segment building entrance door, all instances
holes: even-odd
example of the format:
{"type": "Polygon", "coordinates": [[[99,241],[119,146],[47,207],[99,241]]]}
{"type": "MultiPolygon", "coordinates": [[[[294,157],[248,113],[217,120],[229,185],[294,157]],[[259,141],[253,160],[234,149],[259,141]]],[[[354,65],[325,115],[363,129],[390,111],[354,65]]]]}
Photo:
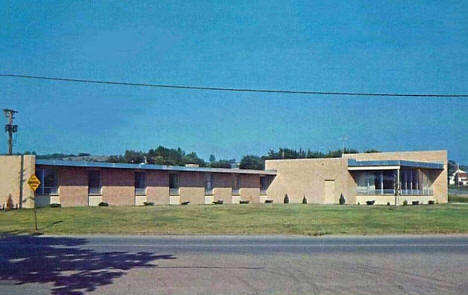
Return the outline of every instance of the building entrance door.
{"type": "Polygon", "coordinates": [[[335,196],[335,180],[325,180],[324,183],[324,203],[327,204],[332,204],[336,203],[335,196]]]}

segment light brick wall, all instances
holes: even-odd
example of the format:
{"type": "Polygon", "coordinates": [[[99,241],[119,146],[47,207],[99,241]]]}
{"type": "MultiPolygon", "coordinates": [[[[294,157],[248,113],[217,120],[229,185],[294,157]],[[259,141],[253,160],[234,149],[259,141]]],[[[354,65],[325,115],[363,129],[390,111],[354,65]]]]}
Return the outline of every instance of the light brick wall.
{"type": "Polygon", "coordinates": [[[103,202],[107,202],[110,205],[135,205],[135,199],[134,176],[134,170],[116,169],[101,169],[102,188],[102,192],[103,202]]]}
{"type": "Polygon", "coordinates": [[[266,169],[272,169],[277,170],[277,175],[273,180],[267,191],[268,198],[273,199],[275,203],[283,203],[286,193],[290,203],[301,203],[305,195],[309,203],[317,203],[321,204],[329,202],[337,203],[341,194],[343,194],[347,203],[355,203],[355,199],[356,189],[352,177],[347,170],[347,159],[334,158],[328,159],[304,159],[282,160],[270,160],[266,161],[266,169]],[[325,199],[325,180],[334,180],[334,194],[331,201],[325,199]]]}
{"type": "Polygon", "coordinates": [[[63,207],[84,206],[88,206],[88,174],[86,168],[70,167],[60,167],[57,169],[59,188],[60,202],[63,207]]]}
{"type": "Polygon", "coordinates": [[[188,201],[192,204],[205,204],[205,185],[204,181],[205,173],[193,172],[179,172],[179,182],[180,186],[179,190],[180,200],[181,203],[188,201]]]}
{"type": "Polygon", "coordinates": [[[232,204],[232,176],[231,174],[223,173],[216,173],[215,175],[214,173],[213,194],[213,199],[214,201],[221,200],[226,204],[232,204]]]}
{"type": "Polygon", "coordinates": [[[35,156],[31,155],[25,155],[23,159],[22,192],[22,200],[20,200],[21,196],[20,190],[21,184],[21,156],[11,155],[0,156],[0,203],[2,207],[7,203],[10,197],[14,207],[32,208],[34,205],[32,198],[35,195],[28,185],[27,182],[30,176],[35,173],[35,156]]]}
{"type": "Polygon", "coordinates": [[[155,205],[164,205],[169,204],[169,173],[166,171],[146,171],[145,174],[146,188],[147,186],[146,193],[148,202],[154,202],[155,205]]]}
{"type": "Polygon", "coordinates": [[[260,203],[260,175],[250,174],[240,175],[240,194],[241,200],[249,200],[251,204],[252,203],[260,203]]]}

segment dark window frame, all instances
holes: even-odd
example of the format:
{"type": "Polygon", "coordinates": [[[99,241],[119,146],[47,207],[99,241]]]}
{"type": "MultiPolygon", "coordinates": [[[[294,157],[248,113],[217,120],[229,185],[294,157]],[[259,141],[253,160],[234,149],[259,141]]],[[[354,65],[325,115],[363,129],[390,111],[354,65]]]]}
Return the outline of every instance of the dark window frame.
{"type": "Polygon", "coordinates": [[[88,170],[88,195],[102,195],[102,171],[100,170],[88,170]],[[91,176],[92,174],[96,174],[94,176],[98,175],[99,181],[97,182],[99,182],[98,186],[91,186],[91,176]]]}
{"type": "Polygon", "coordinates": [[[140,195],[142,196],[146,195],[146,187],[147,189],[146,180],[146,173],[143,171],[135,171],[134,178],[135,195],[140,195]]]}
{"type": "Polygon", "coordinates": [[[59,185],[58,172],[56,168],[42,167],[37,167],[35,173],[36,175],[40,181],[40,185],[37,189],[35,193],[35,195],[58,195],[59,193],[59,185]],[[46,187],[46,171],[52,171],[53,173],[54,178],[53,185],[47,185],[46,187]]]}

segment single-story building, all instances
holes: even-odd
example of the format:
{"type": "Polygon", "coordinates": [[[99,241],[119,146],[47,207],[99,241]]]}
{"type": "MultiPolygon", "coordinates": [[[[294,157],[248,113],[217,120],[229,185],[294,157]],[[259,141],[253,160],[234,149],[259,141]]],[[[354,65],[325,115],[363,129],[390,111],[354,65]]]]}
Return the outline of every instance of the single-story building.
{"type": "Polygon", "coordinates": [[[289,202],[296,203],[301,202],[305,196],[308,203],[327,204],[337,204],[342,194],[347,204],[364,204],[368,201],[375,201],[375,204],[403,204],[406,200],[410,205],[414,201],[426,204],[430,201],[437,203],[448,203],[447,166],[447,151],[416,151],[414,152],[395,152],[344,154],[341,158],[274,160],[266,160],[266,168],[277,172],[267,191],[268,198],[282,203],[287,193],[289,202]]]}
{"type": "Polygon", "coordinates": [[[449,184],[451,185],[464,186],[468,186],[468,175],[466,172],[466,171],[460,169],[457,164],[457,169],[452,174],[449,178],[449,184]]]}
{"type": "Polygon", "coordinates": [[[96,206],[103,201],[111,205],[142,205],[146,202],[151,202],[156,205],[189,203],[194,204],[211,204],[215,201],[222,200],[224,204],[237,204],[244,200],[253,203],[263,203],[268,200],[277,203],[283,203],[287,194],[288,203],[302,203],[305,197],[307,203],[328,204],[337,204],[342,195],[347,204],[363,204],[367,201],[375,201],[375,204],[401,204],[406,200],[410,205],[412,201],[446,203],[448,198],[447,183],[447,151],[422,151],[414,152],[345,154],[340,158],[278,160],[266,160],[266,170],[254,170],[134,164],[50,160],[37,159],[34,155],[10,155],[0,156],[0,206],[31,208],[36,201],[37,206],[46,206],[56,203],[65,207],[76,206],[96,206]],[[41,183],[35,194],[28,185],[27,181],[31,175],[36,175],[41,183]]]}

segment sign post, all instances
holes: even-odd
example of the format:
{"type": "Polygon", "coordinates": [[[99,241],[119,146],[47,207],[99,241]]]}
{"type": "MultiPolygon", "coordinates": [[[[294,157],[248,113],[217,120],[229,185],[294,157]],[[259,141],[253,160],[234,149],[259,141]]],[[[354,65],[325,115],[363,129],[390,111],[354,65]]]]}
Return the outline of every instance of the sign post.
{"type": "MultiPolygon", "coordinates": [[[[28,180],[27,182],[31,189],[32,189],[34,193],[40,185],[41,183],[37,176],[33,174],[28,180]]],[[[33,198],[34,204],[34,210],[35,228],[36,233],[38,230],[37,221],[36,202],[35,197],[33,198]]]]}

